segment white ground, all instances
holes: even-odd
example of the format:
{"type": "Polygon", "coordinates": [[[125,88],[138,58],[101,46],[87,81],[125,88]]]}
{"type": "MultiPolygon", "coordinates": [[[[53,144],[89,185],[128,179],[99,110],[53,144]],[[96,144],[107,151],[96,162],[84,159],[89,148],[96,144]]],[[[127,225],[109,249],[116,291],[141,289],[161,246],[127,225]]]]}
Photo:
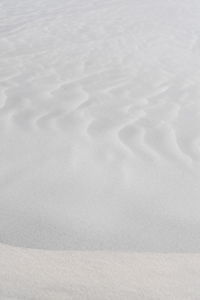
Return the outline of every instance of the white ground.
{"type": "Polygon", "coordinates": [[[118,252],[95,251],[89,252],[85,251],[77,252],[65,251],[63,252],[14,248],[0,245],[0,250],[1,254],[0,259],[0,300],[200,300],[200,255],[178,254],[145,254],[118,252]]]}
{"type": "Polygon", "coordinates": [[[84,299],[173,300],[200,299],[200,258],[197,254],[200,250],[200,1],[193,0],[0,0],[0,232],[0,264],[0,299],[30,300],[47,299],[84,299]]]}

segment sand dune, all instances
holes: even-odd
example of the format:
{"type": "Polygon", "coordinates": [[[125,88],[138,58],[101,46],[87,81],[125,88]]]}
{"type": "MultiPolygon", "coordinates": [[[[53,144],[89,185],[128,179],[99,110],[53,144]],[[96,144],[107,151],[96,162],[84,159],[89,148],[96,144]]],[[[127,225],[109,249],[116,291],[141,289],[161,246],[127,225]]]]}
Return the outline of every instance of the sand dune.
{"type": "MultiPolygon", "coordinates": [[[[200,227],[199,209],[200,185],[200,85],[199,80],[200,54],[199,26],[200,3],[196,0],[156,0],[152,1],[120,0],[90,0],[86,1],[74,0],[0,0],[0,170],[0,241],[2,245],[0,252],[8,260],[16,250],[16,264],[21,251],[22,260],[26,260],[26,251],[40,260],[51,254],[56,265],[63,252],[46,254],[45,250],[64,250],[64,257],[77,255],[67,251],[80,251],[80,255],[91,257],[93,268],[102,254],[112,271],[112,251],[120,252],[128,269],[129,259],[136,263],[137,255],[126,256],[125,252],[182,253],[198,253],[200,249],[199,231],[200,227]],[[23,248],[40,249],[37,255],[23,248]],[[94,250],[103,252],[96,256],[94,250]],[[21,247],[15,250],[12,246],[21,247]]],[[[117,299],[117,293],[110,291],[104,295],[102,281],[100,288],[83,295],[57,294],[50,293],[49,298],[42,292],[37,297],[34,290],[32,295],[19,287],[19,294],[7,294],[2,287],[2,299],[81,299],[117,299]]],[[[189,299],[198,299],[199,295],[182,294],[172,288],[169,294],[140,294],[142,284],[140,276],[138,289],[120,294],[119,299],[189,299]]],[[[195,272],[195,263],[199,258],[190,254],[184,258],[195,272]]],[[[11,276],[11,287],[15,281],[5,265],[5,272],[0,270],[0,276],[11,276]]],[[[173,256],[169,259],[175,259],[175,266],[183,265],[182,256],[173,256]]],[[[41,287],[48,285],[49,279],[41,279],[41,287]]],[[[154,264],[154,258],[148,256],[148,265],[154,264]]],[[[164,272],[164,266],[161,261],[158,272],[164,272]]],[[[186,281],[178,274],[181,286],[186,281]]],[[[145,264],[146,256],[141,254],[141,260],[145,264]]],[[[189,270],[188,276],[196,279],[189,270]]],[[[29,276],[22,268],[22,275],[29,276]]],[[[158,260],[166,259],[158,254],[158,260]]],[[[167,284],[172,284],[169,277],[167,284]]],[[[170,260],[169,268],[173,267],[170,260]]],[[[129,275],[134,277],[134,271],[129,275]]]]}

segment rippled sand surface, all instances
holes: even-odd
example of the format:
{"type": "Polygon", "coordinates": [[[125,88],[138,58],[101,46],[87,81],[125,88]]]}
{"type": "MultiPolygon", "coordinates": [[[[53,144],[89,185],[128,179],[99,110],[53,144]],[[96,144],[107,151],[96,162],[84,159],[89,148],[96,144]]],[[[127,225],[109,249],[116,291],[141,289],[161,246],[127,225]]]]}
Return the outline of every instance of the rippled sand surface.
{"type": "Polygon", "coordinates": [[[196,285],[200,272],[197,267],[200,262],[198,255],[200,248],[200,21],[200,2],[195,0],[35,0],[0,0],[0,241],[1,271],[0,300],[89,299],[151,300],[174,299],[179,300],[200,299],[196,285]],[[32,273],[38,274],[39,286],[32,278],[30,289],[23,287],[32,273]],[[149,276],[149,271],[152,275],[152,282],[145,284],[144,280],[149,276]],[[69,275],[72,268],[75,272],[70,282],[69,275]],[[160,281],[160,290],[154,291],[160,281]],[[84,276],[89,276],[90,280],[82,280],[84,276]],[[174,270],[176,274],[172,285],[174,270]],[[26,263],[30,268],[25,271],[26,263]],[[120,277],[121,286],[117,283],[120,277]]]}

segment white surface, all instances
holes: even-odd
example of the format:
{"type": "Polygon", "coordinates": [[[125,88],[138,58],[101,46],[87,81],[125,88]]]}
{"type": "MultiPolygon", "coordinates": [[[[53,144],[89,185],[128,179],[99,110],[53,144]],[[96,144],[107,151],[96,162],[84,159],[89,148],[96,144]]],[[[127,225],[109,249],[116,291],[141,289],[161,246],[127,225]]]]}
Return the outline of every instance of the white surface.
{"type": "MultiPolygon", "coordinates": [[[[199,252],[200,246],[200,201],[200,3],[196,0],[53,0],[0,0],[0,200],[0,254],[6,255],[5,266],[0,272],[0,276],[8,277],[14,293],[16,273],[10,274],[19,264],[20,251],[24,261],[27,251],[22,248],[38,248],[37,257],[45,266],[46,254],[45,250],[65,250],[63,258],[76,254],[67,251],[79,251],[80,262],[87,257],[91,257],[91,276],[95,275],[94,269],[100,255],[112,269],[112,251],[116,251],[126,259],[124,268],[128,268],[129,258],[125,252],[167,252],[186,253],[199,252]],[[17,250],[7,249],[2,244],[21,247],[17,250]],[[95,251],[103,251],[96,256],[95,251]]],[[[154,299],[192,299],[181,291],[186,281],[179,272],[177,276],[180,286],[171,289],[169,298],[162,287],[163,298],[158,294],[140,296],[140,289],[133,289],[130,296],[124,293],[121,299],[154,299]]],[[[34,288],[29,292],[21,289],[22,282],[31,274],[20,269],[19,293],[12,299],[61,299],[66,296],[43,296],[43,290],[36,296],[34,288]]],[[[197,280],[196,265],[199,256],[188,255],[185,262],[180,256],[169,256],[175,263],[174,267],[181,265],[181,270],[191,265],[188,275],[192,282],[197,280]]],[[[104,294],[103,282],[100,278],[96,297],[91,290],[88,299],[116,299],[114,288],[104,294]]],[[[157,269],[163,283],[171,284],[171,260],[167,279],[163,274],[166,265],[162,263],[165,256],[160,254],[157,269]]],[[[46,274],[47,278],[41,279],[41,288],[49,284],[51,274],[46,274]]],[[[63,255],[50,252],[56,265],[63,255]]],[[[34,271],[33,257],[35,252],[26,259],[34,271]]],[[[67,299],[79,299],[80,295],[72,292],[67,299]]],[[[155,259],[148,256],[148,266],[154,266],[155,259]]],[[[130,253],[133,266],[137,257],[130,253]]],[[[79,262],[74,267],[77,273],[80,267],[79,262]]],[[[143,274],[138,283],[142,289],[143,274]]],[[[146,274],[145,261],[141,273],[146,274]]],[[[113,271],[115,284],[117,271],[113,271]]],[[[136,275],[132,269],[133,283],[136,275]]],[[[56,289],[60,287],[60,283],[55,282],[56,289]]],[[[146,259],[141,253],[141,262],[146,259]]]]}
{"type": "Polygon", "coordinates": [[[93,251],[72,252],[68,251],[63,252],[39,250],[21,249],[1,245],[0,250],[0,299],[5,300],[96,300],[162,300],[196,300],[200,299],[200,255],[180,254],[142,254],[136,253],[93,251]]]}

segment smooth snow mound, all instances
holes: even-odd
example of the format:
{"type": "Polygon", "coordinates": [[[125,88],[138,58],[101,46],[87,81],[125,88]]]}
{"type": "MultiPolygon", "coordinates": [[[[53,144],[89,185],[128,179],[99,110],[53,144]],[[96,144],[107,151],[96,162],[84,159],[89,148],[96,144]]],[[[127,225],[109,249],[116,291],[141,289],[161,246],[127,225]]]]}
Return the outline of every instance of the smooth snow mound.
{"type": "MultiPolygon", "coordinates": [[[[57,250],[100,250],[170,252],[198,252],[200,248],[200,92],[200,2],[196,0],[61,0],[0,0],[0,207],[0,241],[5,244],[23,247],[57,250]]],[[[62,299],[62,295],[55,298],[51,295],[46,299],[62,299]]],[[[48,290],[48,280],[44,279],[44,285],[48,290]]],[[[127,299],[123,293],[121,299],[127,299]]]]}

